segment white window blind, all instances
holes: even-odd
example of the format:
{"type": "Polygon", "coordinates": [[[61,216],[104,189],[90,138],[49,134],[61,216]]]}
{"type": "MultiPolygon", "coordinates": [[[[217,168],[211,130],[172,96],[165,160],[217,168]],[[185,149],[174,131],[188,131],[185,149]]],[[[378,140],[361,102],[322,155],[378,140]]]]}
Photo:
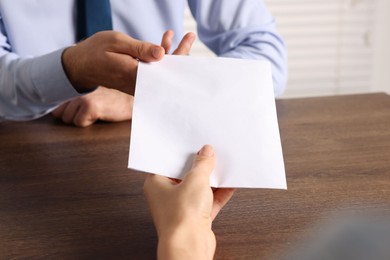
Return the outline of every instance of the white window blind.
{"type": "Polygon", "coordinates": [[[365,92],[369,90],[371,84],[373,52],[373,35],[375,12],[375,0],[265,0],[276,19],[278,29],[287,43],[289,55],[289,81],[285,96],[301,96],[335,94],[359,92],[365,92]]]}

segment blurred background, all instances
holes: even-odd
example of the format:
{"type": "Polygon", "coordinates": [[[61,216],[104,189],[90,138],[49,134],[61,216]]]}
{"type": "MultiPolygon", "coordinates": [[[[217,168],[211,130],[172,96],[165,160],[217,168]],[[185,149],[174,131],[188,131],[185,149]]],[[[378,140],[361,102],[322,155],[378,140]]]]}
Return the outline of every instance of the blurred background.
{"type": "MultiPolygon", "coordinates": [[[[317,96],[377,92],[390,92],[390,0],[264,0],[276,19],[277,29],[287,43],[289,62],[289,79],[286,91],[282,98],[317,96]]],[[[214,56],[201,42],[197,41],[192,50],[192,55],[201,56],[214,56]]],[[[185,31],[196,31],[196,25],[188,9],[186,10],[185,31]]]]}

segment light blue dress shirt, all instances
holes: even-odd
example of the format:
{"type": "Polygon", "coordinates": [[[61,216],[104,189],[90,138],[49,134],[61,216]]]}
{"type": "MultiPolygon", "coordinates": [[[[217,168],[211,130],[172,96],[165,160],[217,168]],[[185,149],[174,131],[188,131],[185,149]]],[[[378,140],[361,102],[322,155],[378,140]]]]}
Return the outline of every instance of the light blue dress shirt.
{"type": "MultiPolygon", "coordinates": [[[[30,120],[48,113],[61,103],[65,101],[79,96],[68,80],[63,70],[61,62],[61,55],[64,48],[75,43],[75,29],[76,19],[75,0],[63,0],[59,1],[47,0],[32,1],[28,0],[0,0],[0,120],[30,120]]],[[[187,2],[197,23],[198,36],[200,40],[218,56],[254,59],[267,59],[272,63],[275,95],[280,95],[284,90],[287,78],[287,66],[286,49],[283,41],[276,31],[274,19],[261,0],[121,0],[111,0],[114,30],[125,33],[134,38],[159,44],[163,34],[168,28],[175,31],[173,47],[177,45],[184,34],[183,27],[184,12],[187,2]]]]}

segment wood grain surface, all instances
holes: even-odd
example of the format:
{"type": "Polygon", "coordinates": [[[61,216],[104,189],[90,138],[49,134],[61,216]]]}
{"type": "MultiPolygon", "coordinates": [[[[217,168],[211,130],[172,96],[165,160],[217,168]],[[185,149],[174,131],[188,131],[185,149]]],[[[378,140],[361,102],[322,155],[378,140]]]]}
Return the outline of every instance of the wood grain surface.
{"type": "MultiPolygon", "coordinates": [[[[127,169],[130,122],[116,123],[99,123],[84,129],[65,125],[49,117],[25,123],[7,122],[0,123],[0,259],[38,258],[61,259],[155,259],[157,239],[151,218],[143,194],[144,176],[127,169]]],[[[293,249],[298,241],[304,240],[307,233],[319,228],[317,224],[337,214],[351,211],[356,213],[374,211],[386,214],[390,212],[390,97],[385,94],[365,94],[361,95],[278,100],[277,105],[288,185],[288,190],[240,189],[214,222],[213,226],[218,242],[215,259],[276,259],[293,249]]]]}

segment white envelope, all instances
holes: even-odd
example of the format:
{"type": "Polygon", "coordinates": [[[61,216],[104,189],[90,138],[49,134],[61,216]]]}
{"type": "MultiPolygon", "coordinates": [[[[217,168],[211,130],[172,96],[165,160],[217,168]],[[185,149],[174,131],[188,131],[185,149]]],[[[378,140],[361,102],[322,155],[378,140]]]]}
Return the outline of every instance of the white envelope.
{"type": "Polygon", "coordinates": [[[284,165],[276,112],[270,63],[266,61],[209,57],[172,56],[167,55],[158,63],[140,63],[138,69],[132,125],[128,167],[136,170],[182,179],[191,165],[192,160],[197,151],[205,144],[210,144],[214,147],[217,160],[215,169],[210,179],[210,186],[217,187],[274,188],[287,189],[284,165]]]}

